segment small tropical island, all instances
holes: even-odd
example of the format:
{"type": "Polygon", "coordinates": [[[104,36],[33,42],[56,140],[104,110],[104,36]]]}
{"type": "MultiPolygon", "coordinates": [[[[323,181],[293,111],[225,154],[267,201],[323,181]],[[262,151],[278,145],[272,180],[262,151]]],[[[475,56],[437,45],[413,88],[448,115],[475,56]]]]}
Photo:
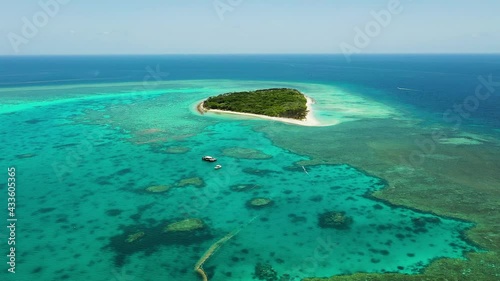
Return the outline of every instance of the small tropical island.
{"type": "Polygon", "coordinates": [[[211,97],[198,104],[197,110],[202,114],[208,112],[237,114],[242,115],[258,117],[302,125],[317,126],[318,122],[313,118],[310,106],[314,101],[307,97],[298,90],[289,88],[272,88],[270,89],[261,89],[252,91],[232,92],[211,97]]]}

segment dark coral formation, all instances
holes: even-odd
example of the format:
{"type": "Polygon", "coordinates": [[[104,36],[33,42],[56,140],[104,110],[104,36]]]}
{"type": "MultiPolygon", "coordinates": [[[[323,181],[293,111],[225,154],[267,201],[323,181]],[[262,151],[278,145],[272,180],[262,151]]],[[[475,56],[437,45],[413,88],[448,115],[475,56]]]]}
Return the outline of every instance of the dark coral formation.
{"type": "MultiPolygon", "coordinates": [[[[440,218],[434,217],[419,217],[417,218],[412,218],[411,220],[414,227],[414,229],[412,230],[415,234],[428,232],[428,227],[427,229],[428,224],[437,224],[441,222],[440,218]]],[[[407,230],[411,231],[411,228],[407,230]]]]}
{"type": "Polygon", "coordinates": [[[271,281],[276,281],[278,280],[278,276],[277,272],[273,269],[271,265],[267,263],[257,263],[255,267],[255,269],[254,274],[256,278],[260,280],[271,281]]]}
{"type": "Polygon", "coordinates": [[[141,239],[145,234],[143,231],[139,231],[128,235],[126,240],[125,241],[129,243],[132,243],[137,241],[141,239]]]}
{"type": "Polygon", "coordinates": [[[272,170],[266,169],[247,168],[244,168],[243,171],[245,173],[253,175],[262,176],[267,176],[272,174],[279,173],[277,172],[272,170]]]}
{"type": "Polygon", "coordinates": [[[415,227],[418,228],[423,228],[428,224],[426,223],[436,224],[440,223],[441,220],[437,217],[420,217],[416,218],[412,218],[412,222],[415,227]]]}
{"type": "Polygon", "coordinates": [[[122,228],[124,233],[110,238],[110,243],[104,248],[112,250],[115,254],[115,265],[119,267],[124,265],[128,257],[136,253],[141,252],[148,255],[160,249],[162,245],[188,245],[197,244],[207,240],[213,239],[210,228],[199,219],[193,218],[188,219],[180,219],[155,225],[135,225],[122,228]]]}
{"type": "Polygon", "coordinates": [[[352,217],[346,216],[345,212],[329,211],[318,215],[318,223],[320,227],[325,228],[345,229],[349,228],[353,221],[352,217]]]}
{"type": "Polygon", "coordinates": [[[269,159],[273,157],[259,150],[249,148],[237,147],[229,147],[231,148],[226,148],[222,150],[223,155],[239,159],[269,159]]]}

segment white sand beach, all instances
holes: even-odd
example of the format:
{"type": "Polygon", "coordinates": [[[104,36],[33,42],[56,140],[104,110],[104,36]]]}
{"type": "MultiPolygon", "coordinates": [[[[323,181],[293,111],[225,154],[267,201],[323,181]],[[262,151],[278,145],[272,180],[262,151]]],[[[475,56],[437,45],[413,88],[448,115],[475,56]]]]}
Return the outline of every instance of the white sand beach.
{"type": "Polygon", "coordinates": [[[252,118],[257,118],[277,121],[292,124],[304,126],[324,126],[335,125],[333,124],[323,124],[314,117],[314,113],[312,108],[312,104],[314,104],[314,100],[311,98],[306,96],[307,102],[306,104],[308,112],[306,118],[303,120],[292,119],[290,118],[274,117],[268,116],[249,113],[245,113],[239,112],[229,111],[214,109],[207,109],[203,107],[203,101],[199,102],[197,106],[198,112],[202,114],[206,113],[223,114],[237,115],[244,116],[252,118]]]}

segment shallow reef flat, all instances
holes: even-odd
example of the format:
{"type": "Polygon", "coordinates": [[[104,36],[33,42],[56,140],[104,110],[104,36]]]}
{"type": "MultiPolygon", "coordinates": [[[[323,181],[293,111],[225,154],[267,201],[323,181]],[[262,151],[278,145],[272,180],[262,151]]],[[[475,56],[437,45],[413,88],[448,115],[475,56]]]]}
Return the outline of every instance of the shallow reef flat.
{"type": "Polygon", "coordinates": [[[310,280],[365,280],[365,278],[375,278],[369,280],[439,280],[445,278],[452,280],[492,280],[491,276],[500,276],[499,262],[500,238],[498,232],[500,217],[499,207],[500,197],[499,187],[500,153],[498,135],[481,129],[463,127],[459,132],[439,124],[421,125],[413,120],[369,120],[350,122],[327,128],[314,128],[314,141],[300,129],[293,130],[286,138],[282,136],[277,128],[260,128],[274,142],[297,153],[307,153],[312,159],[299,163],[303,165],[319,163],[345,163],[359,168],[372,175],[383,178],[388,182],[387,188],[374,192],[373,196],[392,204],[428,211],[439,215],[460,218],[478,224],[465,234],[468,239],[489,252],[468,254],[466,260],[454,260],[446,259],[435,261],[423,274],[412,277],[393,274],[389,276],[381,275],[358,274],[353,276],[333,277],[329,279],[305,279],[310,280]],[[442,134],[442,138],[432,139],[437,133],[442,134]]]}

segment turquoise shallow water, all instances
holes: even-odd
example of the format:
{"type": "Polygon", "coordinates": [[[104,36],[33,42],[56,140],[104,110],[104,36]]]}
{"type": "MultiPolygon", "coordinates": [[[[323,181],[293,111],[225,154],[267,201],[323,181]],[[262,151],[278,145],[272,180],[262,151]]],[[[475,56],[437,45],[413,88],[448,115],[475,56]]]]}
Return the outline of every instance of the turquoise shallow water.
{"type": "MultiPolygon", "coordinates": [[[[292,281],[308,276],[326,276],[359,272],[385,272],[418,273],[434,259],[442,257],[462,258],[465,252],[478,250],[463,240],[461,233],[472,225],[466,222],[439,217],[385,204],[369,197],[369,193],[385,186],[383,181],[347,165],[318,165],[302,167],[294,163],[307,159],[307,155],[297,155],[272,143],[265,135],[254,130],[256,126],[272,126],[285,135],[291,126],[264,120],[250,120],[234,117],[200,116],[193,108],[196,102],[210,95],[235,90],[283,85],[277,82],[207,81],[169,82],[152,91],[144,90],[128,93],[124,85],[102,86],[97,90],[45,88],[29,90],[40,92],[17,107],[4,106],[0,132],[2,166],[15,165],[18,171],[18,211],[19,223],[17,252],[21,253],[15,278],[6,280],[174,280],[200,280],[193,270],[195,263],[214,242],[235,229],[241,230],[206,262],[204,267],[213,280],[252,280],[256,263],[269,263],[280,275],[289,274],[292,281]],[[171,237],[160,232],[167,223],[190,217],[202,218],[207,225],[207,230],[198,236],[171,237]],[[348,229],[320,228],[317,215],[326,211],[342,211],[354,220],[348,229]],[[156,194],[144,192],[145,188],[154,185],[173,185],[186,178],[201,178],[204,186],[187,185],[156,194]],[[259,209],[248,208],[245,202],[257,196],[274,200],[271,206],[259,209]],[[214,171],[214,164],[201,161],[200,157],[207,154],[217,157],[223,169],[214,171]],[[132,243],[126,242],[128,235],[144,231],[144,237],[132,243]],[[251,185],[248,190],[234,191],[231,186],[251,185]],[[233,154],[239,149],[252,149],[253,153],[233,154]]],[[[396,110],[326,85],[294,84],[317,101],[317,117],[323,121],[346,121],[364,118],[395,118],[400,114],[396,110]],[[350,105],[329,114],[340,102],[350,105]]],[[[14,104],[16,90],[0,92],[14,104]]]]}

